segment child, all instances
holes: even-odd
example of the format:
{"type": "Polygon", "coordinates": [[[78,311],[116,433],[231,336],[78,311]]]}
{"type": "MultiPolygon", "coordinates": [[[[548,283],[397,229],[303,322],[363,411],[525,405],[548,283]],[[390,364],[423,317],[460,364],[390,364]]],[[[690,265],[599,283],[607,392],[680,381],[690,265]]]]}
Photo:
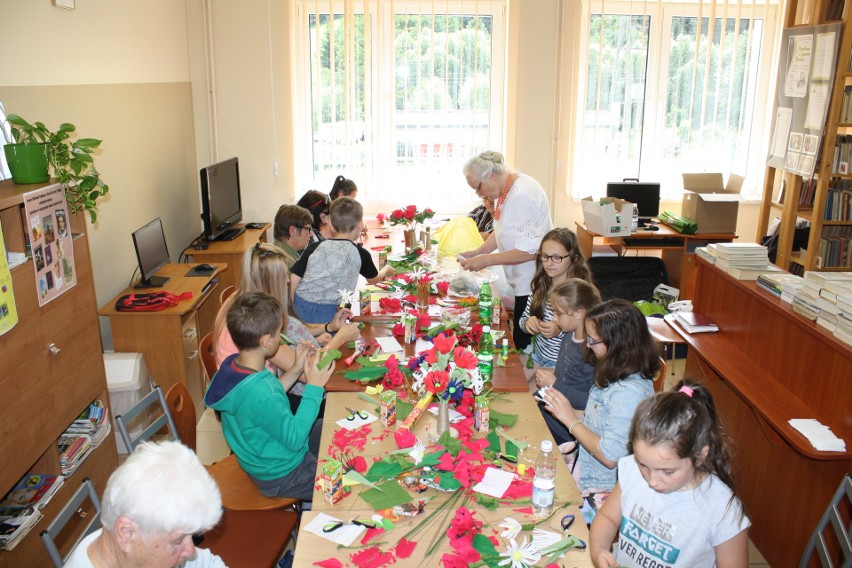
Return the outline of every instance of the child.
{"type": "Polygon", "coordinates": [[[587,345],[596,357],[595,382],[590,391],[583,420],[578,419],[568,399],[556,389],[548,389],[543,396],[548,411],[564,425],[581,445],[574,473],[582,492],[599,494],[611,491],[616,481],[616,468],[618,460],[626,454],[629,428],[635,410],[641,401],[653,394],[653,379],[659,371],[659,350],[649,332],[645,317],[632,303],[621,298],[600,303],[588,311],[585,321],[587,345]]]}
{"type": "Polygon", "coordinates": [[[264,365],[266,360],[277,353],[284,316],[282,304],[269,294],[253,292],[239,295],[230,306],[227,316],[227,328],[240,352],[226,358],[210,385],[204,398],[205,405],[221,412],[223,435],[242,467],[264,495],[293,497],[310,501],[312,497],[322,421],[316,420],[326,384],[334,369],[334,364],[317,370],[317,364],[323,352],[318,350],[305,359],[304,370],[306,384],[301,403],[293,416],[283,385],[264,365]]]}
{"type": "MultiPolygon", "coordinates": [[[[572,407],[580,411],[585,410],[589,392],[594,382],[594,356],[586,344],[586,337],[584,323],[587,312],[601,301],[600,294],[594,285],[578,278],[571,278],[555,286],[550,296],[554,319],[563,333],[563,337],[557,358],[555,370],[538,369],[535,375],[535,387],[551,386],[565,395],[572,407]]],[[[539,407],[545,420],[558,446],[575,441],[563,424],[541,406],[539,407]]]]}
{"type": "Polygon", "coordinates": [[[313,218],[312,228],[311,243],[320,242],[331,235],[331,225],[329,221],[329,213],[330,199],[328,195],[322,192],[315,190],[309,190],[298,200],[297,205],[306,209],[310,212],[313,218]]]}
{"type": "Polygon", "coordinates": [[[717,416],[712,396],[705,387],[690,381],[681,381],[673,391],[658,394],[640,404],[633,418],[629,438],[629,450],[634,453],[619,460],[619,481],[593,521],[590,533],[590,553],[595,566],[682,566],[687,567],[744,566],[748,564],[748,528],[750,524],[735,493],[730,471],[731,456],[717,416]],[[610,549],[616,534],[620,538],[614,556],[610,549]],[[652,549],[641,543],[654,543],[652,549]]]}
{"type": "Polygon", "coordinates": [[[333,186],[329,194],[330,200],[333,201],[341,197],[349,197],[353,199],[357,199],[358,188],[354,181],[339,174],[335,179],[333,186]]]}
{"type": "Polygon", "coordinates": [[[364,276],[369,284],[378,282],[394,274],[394,269],[388,264],[378,271],[369,252],[358,246],[354,242],[361,234],[363,222],[363,207],[350,197],[341,197],[331,203],[330,215],[334,236],[319,243],[312,243],[293,266],[291,276],[291,292],[294,302],[294,307],[301,320],[306,323],[320,323],[329,322],[336,312],[340,303],[340,290],[355,291],[359,273],[364,276]]]}
{"type": "Polygon", "coordinates": [[[535,262],[535,273],[531,282],[531,296],[519,320],[519,326],[527,333],[534,336],[532,358],[536,368],[554,368],[562,340],[562,332],[554,319],[549,297],[553,287],[570,278],[578,278],[591,282],[591,274],[585,259],[579,248],[575,234],[568,228],[556,228],[545,234],[539,247],[535,262]]]}

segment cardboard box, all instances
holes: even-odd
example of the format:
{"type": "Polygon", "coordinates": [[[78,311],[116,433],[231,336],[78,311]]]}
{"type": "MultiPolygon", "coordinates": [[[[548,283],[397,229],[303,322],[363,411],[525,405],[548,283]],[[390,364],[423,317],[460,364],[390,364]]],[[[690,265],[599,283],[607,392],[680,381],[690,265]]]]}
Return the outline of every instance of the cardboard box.
{"type": "Polygon", "coordinates": [[[733,174],[729,177],[727,184],[723,184],[723,175],[719,173],[711,173],[689,174],[683,173],[684,191],[681,215],[695,222],[697,226],[697,233],[736,233],[738,209],[740,193],[744,178],[733,174]]]}
{"type": "Polygon", "coordinates": [[[596,202],[591,196],[582,200],[585,227],[590,231],[603,236],[629,236],[631,232],[632,217],[635,204],[616,198],[605,197],[596,202]]]}

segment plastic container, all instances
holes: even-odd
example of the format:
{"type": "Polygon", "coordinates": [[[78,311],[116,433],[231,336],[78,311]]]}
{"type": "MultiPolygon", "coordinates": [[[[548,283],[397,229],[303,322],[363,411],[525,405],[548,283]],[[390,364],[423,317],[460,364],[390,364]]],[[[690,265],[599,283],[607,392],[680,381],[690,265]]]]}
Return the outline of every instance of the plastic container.
{"type": "Polygon", "coordinates": [[[551,513],[553,509],[555,487],[556,465],[552,442],[548,440],[541,441],[541,451],[535,462],[535,476],[533,482],[533,489],[532,504],[534,514],[538,517],[545,517],[551,513]]]}
{"type": "Polygon", "coordinates": [[[479,344],[479,348],[477,357],[478,361],[478,368],[480,375],[486,383],[491,382],[493,371],[493,337],[491,334],[490,326],[486,325],[482,327],[482,335],[479,344]]]}
{"type": "MultiPolygon", "coordinates": [[[[128,411],[153,389],[152,382],[142,354],[138,353],[104,353],[104,360],[110,404],[113,420],[113,430],[116,437],[118,453],[123,454],[129,453],[121,438],[114,417],[128,411]]],[[[147,425],[151,423],[155,415],[153,408],[149,413],[143,413],[128,425],[132,437],[138,435],[147,425]]]]}

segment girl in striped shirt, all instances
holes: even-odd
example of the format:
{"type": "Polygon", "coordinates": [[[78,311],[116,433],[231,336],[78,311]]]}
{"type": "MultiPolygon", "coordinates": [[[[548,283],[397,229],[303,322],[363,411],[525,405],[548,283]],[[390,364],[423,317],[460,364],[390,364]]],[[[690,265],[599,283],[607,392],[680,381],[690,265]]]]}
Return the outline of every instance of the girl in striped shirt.
{"type": "Polygon", "coordinates": [[[549,297],[553,287],[571,278],[578,278],[591,282],[591,273],[585,258],[579,248],[576,236],[569,228],[557,228],[550,231],[543,237],[536,259],[536,268],[531,284],[531,295],[519,322],[520,327],[533,337],[533,350],[532,357],[535,368],[554,369],[562,340],[562,333],[554,317],[549,297]]]}

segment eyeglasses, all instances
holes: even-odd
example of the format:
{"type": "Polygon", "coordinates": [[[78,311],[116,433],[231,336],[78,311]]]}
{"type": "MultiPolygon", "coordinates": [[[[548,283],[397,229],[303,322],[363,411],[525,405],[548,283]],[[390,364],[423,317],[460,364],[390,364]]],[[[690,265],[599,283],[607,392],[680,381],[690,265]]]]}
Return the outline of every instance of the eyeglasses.
{"type": "Polygon", "coordinates": [[[345,418],[349,421],[354,421],[356,416],[362,420],[365,420],[369,418],[369,414],[366,411],[360,410],[357,411],[347,406],[346,409],[350,414],[345,418]]]}
{"type": "Polygon", "coordinates": [[[604,343],[604,340],[593,340],[591,336],[587,336],[586,341],[587,346],[590,348],[594,346],[595,345],[604,343]]]}
{"type": "Polygon", "coordinates": [[[310,230],[312,229],[312,225],[307,225],[305,226],[298,226],[299,231],[306,230],[310,230]]]}
{"type": "Polygon", "coordinates": [[[544,262],[551,261],[556,264],[560,264],[564,259],[569,258],[569,256],[551,255],[541,253],[537,256],[544,262]]]}
{"type": "Polygon", "coordinates": [[[380,523],[370,519],[355,519],[348,522],[338,521],[331,522],[326,524],[322,527],[322,531],[325,533],[333,532],[348,524],[361,526],[368,528],[376,528],[382,525],[380,523]]]}

